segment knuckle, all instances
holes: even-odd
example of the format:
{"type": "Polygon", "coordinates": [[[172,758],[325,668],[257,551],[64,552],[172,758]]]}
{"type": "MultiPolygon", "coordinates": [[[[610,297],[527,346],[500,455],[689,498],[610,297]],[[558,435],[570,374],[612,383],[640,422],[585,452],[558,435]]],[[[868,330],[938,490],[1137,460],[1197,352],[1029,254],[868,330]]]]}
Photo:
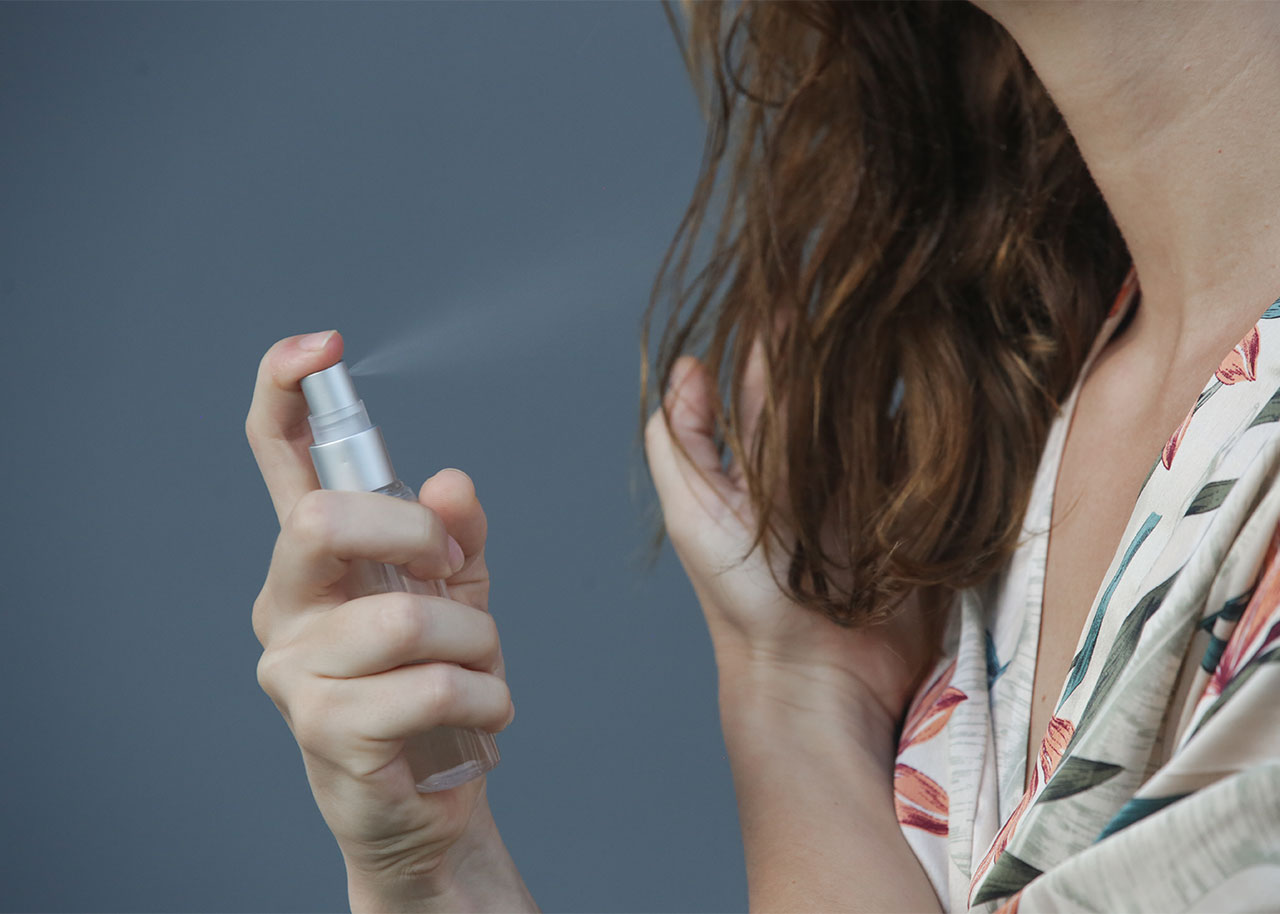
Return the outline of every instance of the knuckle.
{"type": "Polygon", "coordinates": [[[269,635],[269,619],[271,610],[269,598],[264,587],[255,599],[251,611],[251,623],[254,634],[262,647],[266,648],[269,635]]]}
{"type": "Polygon", "coordinates": [[[264,651],[257,662],[256,675],[259,686],[264,692],[274,700],[277,700],[280,692],[279,687],[279,673],[277,657],[273,651],[264,651]]]}
{"type": "Polygon", "coordinates": [[[330,493],[324,490],[312,490],[307,492],[297,501],[286,522],[290,535],[296,539],[315,544],[329,543],[334,537],[338,523],[338,511],[330,493]]]}
{"type": "Polygon", "coordinates": [[[446,531],[442,520],[435,511],[425,506],[419,505],[421,510],[416,512],[420,526],[419,533],[420,541],[430,547],[441,545],[445,542],[446,531]]]}
{"type": "Polygon", "coordinates": [[[493,656],[500,651],[500,637],[496,621],[489,613],[483,613],[480,620],[481,632],[481,643],[486,655],[493,656]]]}
{"type": "Polygon", "coordinates": [[[341,705],[334,680],[312,679],[305,696],[300,696],[292,716],[294,737],[300,746],[324,756],[339,743],[341,737],[338,725],[341,705]]]}
{"type": "Polygon", "coordinates": [[[290,718],[289,704],[290,700],[291,662],[288,652],[278,649],[267,649],[259,657],[256,667],[256,675],[259,686],[271,699],[286,717],[290,718]]]}
{"type": "Polygon", "coordinates": [[[425,641],[429,625],[424,607],[411,594],[388,594],[388,599],[381,601],[374,618],[381,640],[388,644],[420,643],[425,641]]]}
{"type": "Polygon", "coordinates": [[[464,700],[464,690],[459,668],[451,664],[437,663],[427,667],[427,680],[426,691],[431,709],[437,719],[448,719],[458,710],[464,700]]]}

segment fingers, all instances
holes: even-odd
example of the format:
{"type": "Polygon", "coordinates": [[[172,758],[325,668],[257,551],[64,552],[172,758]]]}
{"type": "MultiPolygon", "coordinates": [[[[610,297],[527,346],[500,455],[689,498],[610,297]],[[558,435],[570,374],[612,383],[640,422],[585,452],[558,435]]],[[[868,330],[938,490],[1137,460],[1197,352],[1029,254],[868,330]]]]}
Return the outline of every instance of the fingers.
{"type": "Polygon", "coordinates": [[[341,336],[334,330],[323,333],[289,337],[274,344],[260,362],[252,403],[245,424],[246,435],[282,525],[303,494],[319,487],[307,449],[312,440],[307,420],[308,411],[299,383],[304,376],[334,365],[341,359],[343,348],[341,336]]]}
{"type": "Polygon", "coordinates": [[[272,593],[285,612],[298,611],[317,601],[346,599],[335,586],[347,576],[353,559],[365,559],[402,566],[413,576],[422,580],[445,580],[462,565],[461,549],[451,548],[450,537],[440,516],[422,505],[377,493],[313,490],[302,495],[286,519],[277,543],[264,589],[272,593]]]}
{"type": "MultiPolygon", "coordinates": [[[[435,727],[463,727],[496,732],[507,726],[515,714],[507,684],[495,676],[447,663],[425,663],[358,678],[307,677],[306,681],[291,686],[279,684],[269,652],[259,667],[259,682],[275,702],[289,709],[287,720],[300,747],[347,768],[359,767],[362,743],[402,740],[435,727]]],[[[384,761],[384,750],[367,745],[384,761]]]]}
{"type": "Polygon", "coordinates": [[[487,520],[470,477],[463,471],[451,468],[442,470],[423,484],[419,492],[419,502],[433,511],[440,517],[454,539],[458,542],[466,557],[463,580],[455,583],[462,583],[477,578],[475,564],[480,564],[479,572],[483,572],[483,551],[487,534],[487,520]]]}
{"type": "Polygon", "coordinates": [[[716,511],[708,499],[727,501],[731,493],[731,485],[722,468],[721,459],[714,440],[713,383],[707,371],[695,357],[683,356],[675,362],[664,404],[669,422],[664,420],[663,409],[656,410],[648,421],[645,434],[646,453],[664,514],[669,519],[691,499],[707,511],[716,511]]]}
{"type": "Polygon", "coordinates": [[[488,613],[444,598],[397,592],[358,598],[317,616],[302,635],[283,649],[300,654],[299,665],[315,675],[333,678],[351,678],[373,675],[408,664],[429,661],[446,661],[496,675],[500,668],[499,639],[496,624],[488,613]]]}
{"type": "MultiPolygon", "coordinates": [[[[288,702],[291,712],[289,721],[300,747],[342,764],[359,754],[360,743],[405,739],[438,726],[482,729],[493,733],[505,728],[514,715],[509,689],[501,678],[443,662],[400,667],[377,675],[351,679],[310,678],[304,687],[295,689],[288,702]]],[[[272,683],[269,667],[265,677],[264,689],[272,683]]]]}

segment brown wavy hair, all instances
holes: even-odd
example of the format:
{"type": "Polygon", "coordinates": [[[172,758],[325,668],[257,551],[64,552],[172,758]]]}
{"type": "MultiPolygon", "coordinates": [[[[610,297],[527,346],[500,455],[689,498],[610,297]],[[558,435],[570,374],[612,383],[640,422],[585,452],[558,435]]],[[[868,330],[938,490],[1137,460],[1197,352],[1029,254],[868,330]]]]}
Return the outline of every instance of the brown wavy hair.
{"type": "Polygon", "coordinates": [[[724,456],[740,459],[758,522],[755,545],[789,551],[782,588],[791,598],[848,627],[882,620],[913,590],[945,592],[980,583],[1005,561],[1015,544],[1051,418],[1071,387],[1128,265],[1128,250],[1059,112],[1009,34],[985,13],[961,2],[690,2],[680,14],[664,3],[709,123],[703,161],[691,202],[659,270],[643,324],[642,412],[648,412],[682,353],[699,353],[717,382],[716,435],[724,456]],[[742,378],[755,340],[763,343],[767,396],[754,442],[742,440],[742,378]],[[704,263],[690,279],[690,263],[710,238],[704,263]],[[663,304],[669,313],[656,340],[652,329],[663,304]]]}

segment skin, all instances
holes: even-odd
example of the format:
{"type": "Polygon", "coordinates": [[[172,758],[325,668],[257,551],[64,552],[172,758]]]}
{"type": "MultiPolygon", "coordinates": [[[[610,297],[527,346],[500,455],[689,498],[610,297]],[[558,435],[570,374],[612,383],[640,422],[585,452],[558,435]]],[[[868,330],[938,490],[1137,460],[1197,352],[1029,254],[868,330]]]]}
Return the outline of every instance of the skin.
{"type": "MultiPolygon", "coordinates": [[[[1280,291],[1280,190],[1280,119],[1268,116],[1280,89],[1280,7],[1258,4],[984,4],[1013,34],[1061,108],[1129,244],[1144,290],[1142,307],[1128,330],[1105,349],[1083,386],[1059,472],[1028,753],[1037,748],[1082,626],[1147,469],[1218,363],[1280,291]]],[[[346,859],[352,910],[536,910],[490,816],[481,782],[425,798],[412,791],[398,751],[402,736],[437,723],[500,729],[512,716],[495,631],[488,620],[483,511],[465,474],[447,470],[424,483],[417,507],[376,496],[315,493],[298,379],[341,358],[341,340],[333,334],[309,351],[296,336],[279,342],[264,356],[246,430],[282,523],[281,535],[253,620],[264,651],[259,677],[295,732],[318,804],[346,859]],[[450,600],[345,599],[341,591],[342,562],[353,555],[413,564],[424,577],[449,575],[450,600]],[[384,615],[385,626],[356,625],[357,605],[384,615]],[[450,536],[464,553],[461,565],[450,559],[450,536]],[[404,669],[407,659],[441,661],[404,669]]],[[[758,553],[739,563],[753,528],[740,472],[721,469],[711,437],[712,381],[695,358],[680,360],[667,399],[672,425],[651,418],[645,445],[668,532],[700,602],[715,648],[724,734],[737,790],[752,910],[938,910],[940,905],[895,821],[892,800],[894,728],[929,657],[918,600],[886,626],[851,633],[791,604],[779,593],[758,553]]],[[[757,371],[747,401],[763,395],[757,371]]]]}
{"type": "Polygon", "coordinates": [[[1028,751],[1029,771],[1059,695],[1086,616],[1121,537],[1145,475],[1217,366],[1280,292],[1280,164],[1273,152],[1280,141],[1280,122],[1270,116],[1280,95],[1280,6],[1256,3],[991,3],[982,5],[1013,34],[1063,113],[1129,247],[1142,287],[1142,302],[1129,328],[1104,348],[1082,387],[1065,445],[1055,496],[1028,751]]]}
{"type": "Polygon", "coordinates": [[[307,408],[298,381],[341,360],[342,338],[332,332],[280,340],[263,356],[245,431],[282,525],[266,580],[252,610],[253,628],[264,649],[258,665],[258,681],[279,708],[299,744],[315,799],[344,856],[352,910],[537,910],[493,824],[481,778],[444,793],[418,794],[403,750],[405,737],[438,725],[502,730],[513,716],[496,629],[488,610],[489,576],[483,552],[488,525],[470,479],[459,470],[444,470],[422,484],[417,505],[376,494],[320,491],[308,454],[307,408]],[[350,599],[345,579],[355,557],[405,565],[417,578],[446,580],[451,599],[392,593],[350,599]]]}

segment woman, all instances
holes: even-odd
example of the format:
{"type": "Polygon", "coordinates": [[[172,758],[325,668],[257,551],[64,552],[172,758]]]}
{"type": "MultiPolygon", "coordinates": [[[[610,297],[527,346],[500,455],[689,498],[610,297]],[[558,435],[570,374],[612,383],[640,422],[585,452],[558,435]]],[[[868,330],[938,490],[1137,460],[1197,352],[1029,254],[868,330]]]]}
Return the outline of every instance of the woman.
{"type": "MultiPolygon", "coordinates": [[[[737,11],[725,48],[718,5],[690,6],[691,63],[716,75],[707,168],[683,229],[691,245],[726,150],[732,153],[729,205],[709,268],[690,289],[674,274],[675,311],[665,332],[657,371],[667,395],[646,428],[646,451],[669,533],[702,605],[715,646],[723,727],[738,796],[753,909],[1260,909],[1280,898],[1280,729],[1274,697],[1279,667],[1280,379],[1280,219],[1280,118],[1280,7],[1251,5],[991,4],[754,4],[737,11]]],[[[259,675],[300,741],[315,797],[345,856],[353,910],[533,909],[476,782],[443,794],[416,795],[399,749],[403,736],[437,724],[502,728],[511,717],[496,634],[486,612],[485,517],[464,474],[447,470],[424,483],[417,506],[361,493],[314,492],[298,380],[341,357],[335,333],[280,341],[264,358],[246,428],[283,526],[253,622],[265,649],[259,675]],[[379,596],[344,602],[339,583],[351,555],[408,563],[423,577],[448,577],[455,603],[379,596]]]]}

